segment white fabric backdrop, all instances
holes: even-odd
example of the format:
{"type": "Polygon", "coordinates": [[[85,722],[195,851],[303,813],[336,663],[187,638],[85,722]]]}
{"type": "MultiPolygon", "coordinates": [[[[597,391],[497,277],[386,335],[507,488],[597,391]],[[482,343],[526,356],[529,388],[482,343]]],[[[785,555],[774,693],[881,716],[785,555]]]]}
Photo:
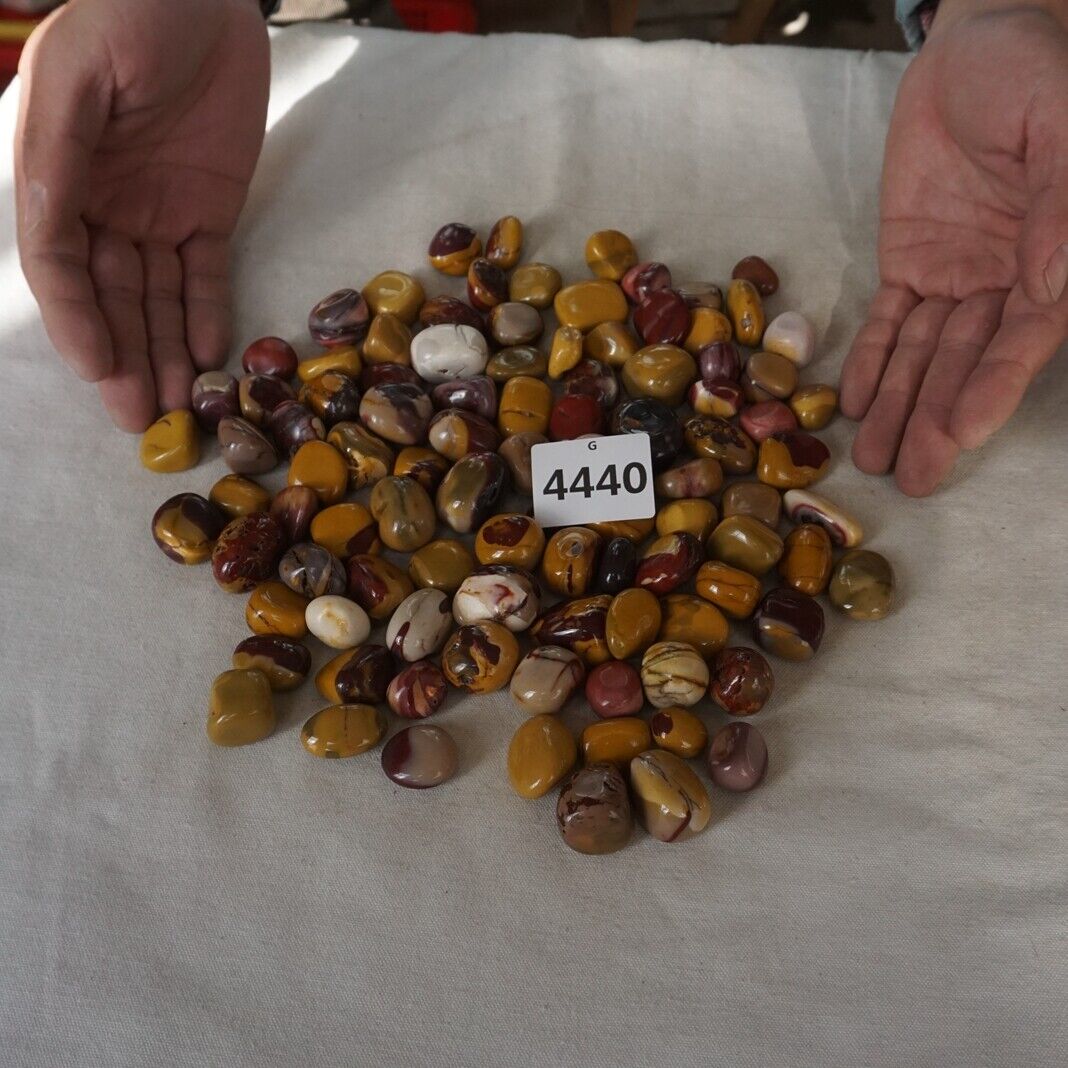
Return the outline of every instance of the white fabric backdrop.
{"type": "MultiPolygon", "coordinates": [[[[902,606],[887,622],[864,626],[832,618],[821,655],[811,666],[777,665],[779,692],[761,718],[774,766],[762,790],[739,800],[716,794],[716,823],[698,840],[668,847],[641,835],[620,855],[587,859],[564,848],[552,822],[553,799],[518,801],[503,778],[504,747],[521,715],[507,697],[453,700],[442,719],[463,746],[463,774],[444,790],[411,794],[383,778],[376,755],[328,764],[302,752],[298,727],[318,703],[309,686],[282,704],[291,711],[274,739],[236,752],[214,749],[203,734],[208,685],[243,632],[243,599],[220,594],[207,571],[169,564],[150,541],[147,522],[161,499],[186,488],[204,493],[224,469],[215,452],[192,473],[158,477],[138,466],[136,441],[111,428],[95,398],[54,360],[17,267],[7,161],[0,173],[3,389],[0,399],[0,1064],[21,1066],[508,1065],[732,1066],[1054,1065],[1066,1046],[1065,809],[1068,389],[1063,355],[1030,393],[1013,424],[929,501],[911,501],[847,463],[852,427],[839,420],[827,434],[838,459],[826,489],[852,506],[897,569],[902,606]]],[[[431,232],[453,218],[485,226],[508,211],[528,222],[528,254],[580,275],[585,234],[614,225],[682,276],[723,278],[740,255],[759,250],[781,269],[784,306],[810,312],[824,338],[810,378],[833,379],[873,282],[873,235],[882,140],[902,56],[532,38],[438,38],[307,27],[276,35],[272,129],[237,245],[237,340],[277,331],[299,339],[308,307],[318,296],[389,266],[418,267],[431,232]]],[[[0,102],[4,141],[13,131],[13,91],[0,102]]]]}

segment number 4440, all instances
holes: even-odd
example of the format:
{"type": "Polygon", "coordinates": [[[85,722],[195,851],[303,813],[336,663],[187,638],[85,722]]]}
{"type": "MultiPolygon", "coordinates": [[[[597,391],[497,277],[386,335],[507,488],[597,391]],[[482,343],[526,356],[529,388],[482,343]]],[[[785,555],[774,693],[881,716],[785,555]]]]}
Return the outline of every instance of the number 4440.
{"type": "Polygon", "coordinates": [[[615,497],[622,491],[632,494],[641,494],[646,487],[647,477],[645,466],[638,463],[629,463],[623,469],[621,481],[615,464],[609,464],[604,470],[595,485],[592,480],[590,468],[586,466],[579,468],[569,486],[565,486],[564,472],[560,467],[553,470],[542,491],[545,496],[554,496],[561,500],[569,493],[580,494],[586,498],[590,498],[594,492],[604,492],[615,497]]]}

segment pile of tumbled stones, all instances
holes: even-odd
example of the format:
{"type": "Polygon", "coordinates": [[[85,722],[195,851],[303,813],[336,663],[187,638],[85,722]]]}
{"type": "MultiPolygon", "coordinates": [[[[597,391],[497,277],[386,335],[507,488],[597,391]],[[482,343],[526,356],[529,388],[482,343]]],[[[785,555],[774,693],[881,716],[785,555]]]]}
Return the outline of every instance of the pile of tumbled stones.
{"type": "MultiPolygon", "coordinates": [[[[584,250],[592,277],[569,284],[547,263],[520,263],[524,227],[511,215],[495,223],[484,246],[470,226],[449,223],[429,243],[429,262],[441,273],[466,279],[468,300],[426,294],[417,278],[393,269],[324,298],[309,314],[308,329],[321,351],[301,361],[288,341],[267,336],[248,345],[239,380],[224,370],[203,373],[193,386],[190,409],[169,412],[148,429],[141,444],[141,461],[154,471],[183,471],[198,463],[200,432],[215,434],[229,470],[204,497],[184,492],[165,501],[152,520],[153,537],[168,558],[188,565],[208,561],[222,590],[249,595],[244,613],[250,632],[212,686],[207,734],[219,746],[245,745],[271,735],[278,719],[271,692],[296,689],[311,670],[308,634],[338,653],[314,675],[315,688],[328,704],[306,720],[300,741],[315,757],[348,758],[376,747],[391,730],[383,707],[407,722],[380,750],[383,772],[401,787],[428,788],[447,782],[461,765],[456,743],[438,720],[451,687],[480,695],[507,687],[525,715],[506,754],[508,779],[517,796],[537,799],[559,786],[556,816],[565,843],[583,853],[606,853],[627,843],[636,816],[653,837],[670,842],[700,833],[712,816],[709,789],[689,761],[703,756],[709,779],[719,789],[748,792],[765,778],[769,750],[752,718],[772,695],[773,670],[761,650],[730,643],[730,621],[748,621],[755,644],[774,656],[800,662],[817,654],[825,627],[819,594],[851,619],[881,619],[892,607],[894,576],[885,557],[861,548],[861,525],[838,505],[809,489],[829,469],[830,451],[813,433],[828,425],[837,405],[834,387],[798,380],[815,353],[815,330],[803,314],[787,310],[766,323],[764,301],[779,289],[775,270],[756,255],[736,263],[725,293],[712,282],[676,281],[663,263],[640,261],[629,237],[615,230],[593,233],[584,250]],[[658,505],[655,517],[542,530],[531,516],[531,449],[545,441],[630,432],[649,434],[658,505]],[[559,714],[581,688],[594,717],[577,740],[559,714]],[[707,697],[732,718],[711,734],[694,708],[707,697]],[[255,479],[288,462],[286,486],[273,493],[255,479]]],[[[590,487],[573,487],[577,516],[590,487]]]]}

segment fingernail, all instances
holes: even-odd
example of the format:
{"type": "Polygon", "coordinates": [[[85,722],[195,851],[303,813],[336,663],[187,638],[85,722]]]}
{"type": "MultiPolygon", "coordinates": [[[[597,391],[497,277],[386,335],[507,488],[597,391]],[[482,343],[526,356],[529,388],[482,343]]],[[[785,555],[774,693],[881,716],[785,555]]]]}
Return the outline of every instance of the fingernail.
{"type": "Polygon", "coordinates": [[[27,183],[23,215],[24,231],[27,235],[33,232],[44,220],[47,201],[47,189],[42,183],[36,180],[31,180],[27,183]]]}
{"type": "Polygon", "coordinates": [[[1045,279],[1050,295],[1051,300],[1055,302],[1059,300],[1063,294],[1068,283],[1068,243],[1060,245],[1051,257],[1045,270],[1045,279]]]}

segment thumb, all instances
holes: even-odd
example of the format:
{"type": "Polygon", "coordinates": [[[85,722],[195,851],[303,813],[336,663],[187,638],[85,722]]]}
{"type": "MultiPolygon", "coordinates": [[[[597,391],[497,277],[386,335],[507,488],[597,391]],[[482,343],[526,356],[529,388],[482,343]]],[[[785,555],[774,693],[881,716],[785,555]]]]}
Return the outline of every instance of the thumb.
{"type": "Polygon", "coordinates": [[[25,276],[39,305],[46,330],[60,356],[84,379],[97,381],[109,375],[114,361],[112,344],[89,273],[89,237],[82,215],[86,206],[91,158],[108,118],[111,100],[111,68],[106,53],[80,25],[79,4],[55,11],[31,36],[20,64],[21,87],[15,149],[15,174],[19,252],[25,276]]]}
{"type": "Polygon", "coordinates": [[[1029,201],[1027,214],[1020,236],[1017,255],[1021,281],[1026,295],[1038,305],[1049,305],[1061,300],[1068,289],[1068,128],[1063,120],[1068,113],[1068,70],[1054,74],[1055,84],[1047,84],[1038,91],[1032,100],[1025,127],[1026,149],[1025,162],[1029,201]]]}

